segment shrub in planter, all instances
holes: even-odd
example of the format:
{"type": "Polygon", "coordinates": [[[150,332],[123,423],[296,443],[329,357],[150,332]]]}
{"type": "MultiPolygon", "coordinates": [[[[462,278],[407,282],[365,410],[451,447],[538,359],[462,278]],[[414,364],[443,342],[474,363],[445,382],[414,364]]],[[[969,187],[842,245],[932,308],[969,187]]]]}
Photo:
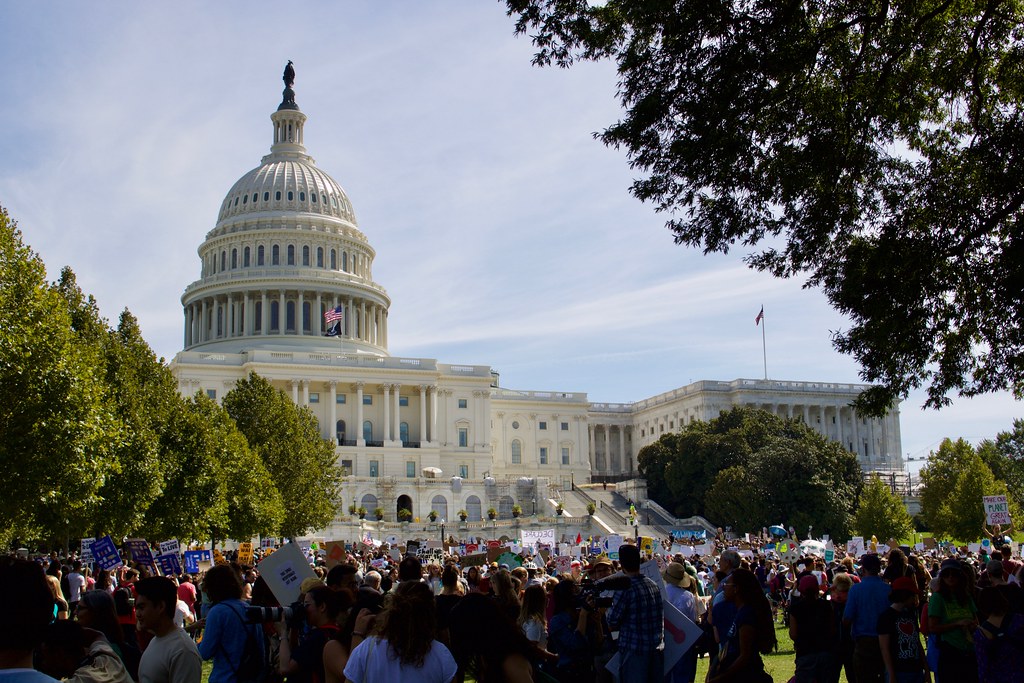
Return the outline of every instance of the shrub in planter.
{"type": "Polygon", "coordinates": [[[465,509],[458,511],[458,513],[457,513],[459,517],[462,522],[466,522],[468,518],[468,513],[465,509]]]}
{"type": "Polygon", "coordinates": [[[428,515],[428,516],[431,522],[436,522],[438,515],[436,511],[432,509],[428,515]]]}
{"type": "Polygon", "coordinates": [[[398,517],[400,521],[404,522],[408,522],[412,517],[412,511],[403,508],[398,511],[398,517]]]}
{"type": "Polygon", "coordinates": [[[517,505],[513,505],[512,509],[512,513],[513,517],[517,518],[521,516],[522,512],[522,510],[521,506],[517,505]]]}
{"type": "Polygon", "coordinates": [[[496,509],[492,507],[488,509],[487,514],[489,519],[492,520],[496,519],[497,515],[497,513],[496,509]]]}
{"type": "Polygon", "coordinates": [[[591,502],[587,504],[587,509],[588,515],[594,515],[596,511],[596,505],[592,502],[591,502]]]}
{"type": "Polygon", "coordinates": [[[360,506],[356,511],[360,518],[360,519],[364,519],[367,515],[367,511],[365,507],[360,506]]]}
{"type": "Polygon", "coordinates": [[[379,507],[374,509],[374,514],[379,522],[381,520],[384,518],[384,509],[381,507],[379,507]]]}

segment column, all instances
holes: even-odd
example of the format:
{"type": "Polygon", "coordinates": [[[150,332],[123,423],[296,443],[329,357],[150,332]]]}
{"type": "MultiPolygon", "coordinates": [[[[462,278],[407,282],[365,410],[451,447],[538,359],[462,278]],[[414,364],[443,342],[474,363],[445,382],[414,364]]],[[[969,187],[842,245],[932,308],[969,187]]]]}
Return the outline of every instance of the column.
{"type": "Polygon", "coordinates": [[[304,379],[301,380],[302,396],[302,406],[309,406],[309,380],[304,379]]]}
{"type": "Polygon", "coordinates": [[[248,337],[253,335],[254,331],[253,308],[251,300],[251,294],[247,291],[244,295],[244,299],[242,315],[244,331],[243,330],[243,335],[248,337]]]}
{"type": "Polygon", "coordinates": [[[628,462],[625,451],[624,428],[621,424],[618,428],[619,436],[620,466],[625,471],[630,471],[628,467],[628,462]]]}
{"type": "Polygon", "coordinates": [[[437,426],[438,410],[437,406],[438,392],[438,387],[434,385],[431,389],[431,399],[430,403],[431,411],[431,422],[429,434],[429,438],[431,442],[437,442],[437,426]]]}
{"type": "Polygon", "coordinates": [[[805,402],[803,406],[803,421],[806,426],[810,426],[809,417],[809,405],[805,402]]]}
{"type": "Polygon", "coordinates": [[[200,323],[200,337],[199,341],[203,342],[207,341],[208,337],[207,323],[208,319],[208,306],[206,298],[202,299],[202,317],[200,323]]]}
{"type": "Polygon", "coordinates": [[[298,380],[290,380],[290,384],[292,391],[292,396],[293,404],[298,405],[298,390],[299,384],[298,380]]]}
{"type": "Polygon", "coordinates": [[[787,415],[787,419],[792,419],[793,415],[793,406],[790,402],[786,404],[787,415]]]}
{"type": "Polygon", "coordinates": [[[282,289],[279,293],[279,319],[278,321],[279,325],[278,332],[282,335],[286,333],[286,308],[285,291],[282,289]]]}
{"type": "Polygon", "coordinates": [[[367,341],[366,326],[366,304],[364,300],[360,304],[359,327],[359,339],[363,341],[367,341]]]}
{"type": "Polygon", "coordinates": [[[383,309],[382,315],[383,335],[383,342],[382,346],[387,348],[387,321],[388,317],[387,313],[387,309],[383,309]]]}
{"type": "Polygon", "coordinates": [[[842,419],[842,407],[840,403],[835,406],[836,415],[837,429],[838,442],[845,448],[842,419]]]}
{"type": "Polygon", "coordinates": [[[859,460],[861,456],[860,449],[860,443],[859,432],[858,417],[855,409],[851,407],[850,411],[852,427],[852,436],[853,452],[858,456],[859,460]]]}
{"type": "Polygon", "coordinates": [[[588,443],[591,472],[595,472],[597,471],[595,439],[596,432],[594,424],[588,424],[588,443]]]}
{"type": "Polygon", "coordinates": [[[393,386],[394,390],[393,398],[394,404],[394,413],[393,434],[394,440],[399,441],[401,437],[400,426],[400,384],[396,384],[393,386]]]}
{"type": "Polygon", "coordinates": [[[356,441],[357,446],[364,447],[365,445],[363,427],[364,417],[363,392],[364,382],[355,382],[356,394],[357,410],[356,441]]]}
{"type": "Polygon", "coordinates": [[[351,339],[353,335],[354,327],[353,314],[354,316],[354,310],[352,297],[348,297],[346,304],[344,324],[346,334],[344,335],[351,339]]]}
{"type": "Polygon", "coordinates": [[[426,414],[427,416],[426,407],[427,385],[419,385],[420,395],[420,423],[419,427],[420,431],[420,442],[428,442],[429,440],[427,429],[426,414]]]}
{"type": "Polygon", "coordinates": [[[384,415],[384,429],[383,436],[385,442],[392,440],[390,434],[391,430],[390,413],[390,384],[382,384],[384,415]]]}
{"type": "Polygon", "coordinates": [[[313,319],[311,322],[311,329],[318,337],[324,333],[322,303],[321,294],[318,290],[316,294],[315,305],[315,310],[313,313],[313,319]]]}
{"type": "Polygon", "coordinates": [[[337,404],[336,400],[337,392],[337,382],[333,380],[328,382],[329,388],[330,414],[329,434],[332,435],[330,439],[334,444],[338,444],[337,435],[337,404]]]}
{"type": "Polygon", "coordinates": [[[304,327],[305,327],[304,312],[304,292],[300,289],[298,292],[296,308],[296,331],[297,335],[302,336],[305,334],[304,327]]]}
{"type": "Polygon", "coordinates": [[[268,295],[266,290],[261,290],[261,336],[264,336],[268,334],[269,322],[269,316],[268,295]]]}
{"type": "Polygon", "coordinates": [[[183,342],[185,349],[190,346],[191,331],[190,314],[190,306],[186,306],[184,309],[184,337],[183,342]]]}

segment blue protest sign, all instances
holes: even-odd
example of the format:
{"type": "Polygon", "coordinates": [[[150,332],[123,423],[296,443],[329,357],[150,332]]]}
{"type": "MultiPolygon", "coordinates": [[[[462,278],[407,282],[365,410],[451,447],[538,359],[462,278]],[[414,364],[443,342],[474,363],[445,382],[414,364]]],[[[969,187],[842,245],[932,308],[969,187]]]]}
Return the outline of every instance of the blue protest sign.
{"type": "Polygon", "coordinates": [[[90,546],[96,564],[102,569],[111,570],[123,564],[113,539],[108,535],[94,541],[90,546]]]}
{"type": "Polygon", "coordinates": [[[133,561],[141,565],[147,566],[155,568],[156,564],[148,542],[144,539],[128,539],[125,545],[131,553],[133,561]]]}
{"type": "Polygon", "coordinates": [[[187,551],[184,553],[185,565],[185,570],[190,573],[199,573],[199,562],[203,562],[212,563],[212,556],[210,550],[198,550],[196,551],[187,551]]]}
{"type": "Polygon", "coordinates": [[[169,555],[159,555],[156,559],[160,566],[162,573],[166,576],[181,574],[182,570],[180,558],[177,554],[173,554],[169,555]]]}

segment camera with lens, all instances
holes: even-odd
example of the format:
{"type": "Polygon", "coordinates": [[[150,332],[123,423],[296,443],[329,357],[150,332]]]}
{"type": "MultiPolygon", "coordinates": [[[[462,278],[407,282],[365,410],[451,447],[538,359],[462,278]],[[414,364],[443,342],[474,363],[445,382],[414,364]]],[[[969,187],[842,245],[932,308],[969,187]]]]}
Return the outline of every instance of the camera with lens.
{"type": "Polygon", "coordinates": [[[289,628],[301,630],[305,623],[305,606],[300,600],[288,606],[251,606],[245,609],[245,615],[249,623],[264,623],[277,622],[283,619],[289,628]]]}
{"type": "Polygon", "coordinates": [[[576,606],[588,610],[610,607],[615,596],[606,594],[627,589],[631,582],[629,577],[619,575],[610,577],[596,581],[585,577],[580,583],[580,588],[576,596],[576,606]]]}

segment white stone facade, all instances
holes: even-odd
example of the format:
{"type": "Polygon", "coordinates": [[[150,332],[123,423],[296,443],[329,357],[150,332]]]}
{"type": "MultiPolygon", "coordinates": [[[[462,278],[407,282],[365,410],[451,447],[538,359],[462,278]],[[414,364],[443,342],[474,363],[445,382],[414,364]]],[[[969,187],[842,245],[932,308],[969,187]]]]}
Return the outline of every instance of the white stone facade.
{"type": "Polygon", "coordinates": [[[699,382],[632,404],[591,404],[585,393],[515,391],[499,387],[491,367],[443,364],[433,359],[399,358],[388,355],[388,294],[371,278],[375,252],[357,224],[353,207],[341,186],[317,167],[303,146],[304,113],[284,106],[273,114],[272,152],[229,190],[215,225],[199,248],[202,275],[183,292],[184,348],[170,364],[183,395],[201,391],[219,401],[239,380],[256,371],[316,416],[325,439],[334,439],[339,464],[349,473],[342,490],[342,503],[384,508],[387,520],[394,520],[398,508],[407,508],[422,519],[433,509],[450,522],[462,508],[476,522],[493,506],[506,518],[515,502],[525,511],[550,514],[559,489],[600,477],[624,480],[636,471],[636,453],[641,447],[694,420],[707,420],[734,405],[752,405],[803,421],[857,453],[865,469],[901,467],[898,409],[883,420],[863,420],[848,406],[864,385],[747,380],[699,382]],[[324,313],[341,306],[343,317],[339,336],[327,337],[324,313]]]}

